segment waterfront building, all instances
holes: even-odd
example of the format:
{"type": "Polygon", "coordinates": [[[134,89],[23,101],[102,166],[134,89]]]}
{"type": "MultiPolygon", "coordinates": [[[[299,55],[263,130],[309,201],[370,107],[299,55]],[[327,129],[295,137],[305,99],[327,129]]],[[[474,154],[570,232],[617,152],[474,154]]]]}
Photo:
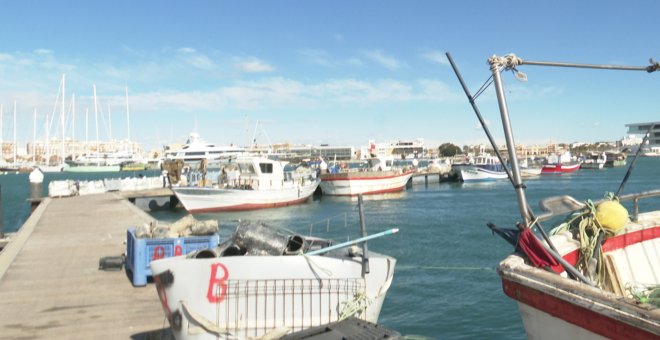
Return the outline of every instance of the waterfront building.
{"type": "Polygon", "coordinates": [[[413,141],[398,140],[387,143],[377,143],[373,140],[368,140],[368,145],[361,148],[360,153],[363,158],[368,158],[373,156],[382,157],[389,157],[393,156],[397,158],[420,158],[425,157],[427,153],[424,145],[424,141],[422,138],[418,138],[413,141]]]}
{"type": "Polygon", "coordinates": [[[640,135],[642,136],[647,133],[647,132],[653,123],[654,126],[650,133],[648,139],[648,143],[643,147],[643,151],[648,154],[660,154],[660,121],[656,122],[636,123],[626,124],[629,134],[640,135]]]}

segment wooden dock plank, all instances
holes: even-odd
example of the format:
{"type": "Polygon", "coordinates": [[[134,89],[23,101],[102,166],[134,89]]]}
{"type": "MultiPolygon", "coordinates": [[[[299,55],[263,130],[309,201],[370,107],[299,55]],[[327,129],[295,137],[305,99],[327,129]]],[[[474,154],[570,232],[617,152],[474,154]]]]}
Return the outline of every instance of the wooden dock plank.
{"type": "Polygon", "coordinates": [[[104,194],[44,200],[0,256],[0,333],[3,339],[45,338],[52,339],[126,338],[141,339],[171,338],[155,289],[152,284],[135,289],[124,271],[99,271],[99,258],[107,256],[118,256],[125,252],[126,228],[153,220],[149,215],[135,207],[117,193],[104,194]]]}

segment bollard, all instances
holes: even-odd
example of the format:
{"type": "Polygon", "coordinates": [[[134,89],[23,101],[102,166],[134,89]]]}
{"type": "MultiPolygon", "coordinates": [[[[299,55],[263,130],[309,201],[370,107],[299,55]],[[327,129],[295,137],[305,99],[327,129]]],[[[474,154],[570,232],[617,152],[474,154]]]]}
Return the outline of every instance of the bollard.
{"type": "Polygon", "coordinates": [[[35,183],[30,182],[30,198],[36,200],[41,199],[43,196],[43,182],[35,183]]]}

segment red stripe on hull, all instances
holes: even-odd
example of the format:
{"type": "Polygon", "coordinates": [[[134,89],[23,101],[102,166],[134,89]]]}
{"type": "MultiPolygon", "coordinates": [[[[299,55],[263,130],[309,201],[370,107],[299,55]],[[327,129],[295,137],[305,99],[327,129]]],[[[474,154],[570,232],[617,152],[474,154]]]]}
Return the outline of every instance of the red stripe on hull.
{"type": "Polygon", "coordinates": [[[542,169],[541,173],[548,174],[552,174],[571,173],[577,171],[580,167],[580,165],[546,165],[542,167],[542,169]]]}
{"type": "Polygon", "coordinates": [[[255,210],[260,209],[281,207],[300,204],[305,202],[310,198],[308,197],[296,200],[284,202],[261,204],[244,204],[232,206],[210,208],[196,209],[188,210],[188,212],[193,213],[223,212],[240,211],[255,210]]]}
{"type": "Polygon", "coordinates": [[[536,290],[508,280],[502,280],[503,289],[506,295],[513,299],[535,308],[567,322],[605,337],[613,339],[657,339],[657,335],[651,333],[623,322],[598,313],[594,311],[565,301],[536,290]]]}
{"type": "MultiPolygon", "coordinates": [[[[608,252],[624,248],[631,245],[658,238],[660,238],[660,226],[656,226],[608,238],[602,243],[602,252],[608,252]]],[[[574,267],[577,262],[579,257],[579,248],[561,256],[574,267]]],[[[563,272],[564,269],[560,264],[551,268],[554,272],[559,273],[563,272]]]]}

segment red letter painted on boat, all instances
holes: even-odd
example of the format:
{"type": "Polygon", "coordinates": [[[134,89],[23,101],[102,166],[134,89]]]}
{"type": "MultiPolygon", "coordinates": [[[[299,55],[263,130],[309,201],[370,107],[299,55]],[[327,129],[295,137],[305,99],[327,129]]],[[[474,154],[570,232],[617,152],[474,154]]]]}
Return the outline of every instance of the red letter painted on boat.
{"type": "Polygon", "coordinates": [[[174,249],[174,255],[177,256],[182,255],[182,249],[181,245],[176,245],[174,249]]]}
{"type": "Polygon", "coordinates": [[[207,298],[209,302],[214,303],[219,303],[223,301],[226,295],[227,291],[227,287],[225,281],[228,277],[228,271],[226,267],[221,263],[216,263],[211,266],[211,272],[207,294],[207,298]],[[218,271],[218,267],[220,267],[222,272],[222,278],[217,278],[218,271]],[[219,294],[215,295],[215,291],[216,284],[220,289],[219,294]]]}
{"type": "Polygon", "coordinates": [[[165,257],[165,251],[163,247],[164,246],[158,246],[154,248],[154,253],[152,259],[153,260],[155,260],[160,259],[165,257]]]}

